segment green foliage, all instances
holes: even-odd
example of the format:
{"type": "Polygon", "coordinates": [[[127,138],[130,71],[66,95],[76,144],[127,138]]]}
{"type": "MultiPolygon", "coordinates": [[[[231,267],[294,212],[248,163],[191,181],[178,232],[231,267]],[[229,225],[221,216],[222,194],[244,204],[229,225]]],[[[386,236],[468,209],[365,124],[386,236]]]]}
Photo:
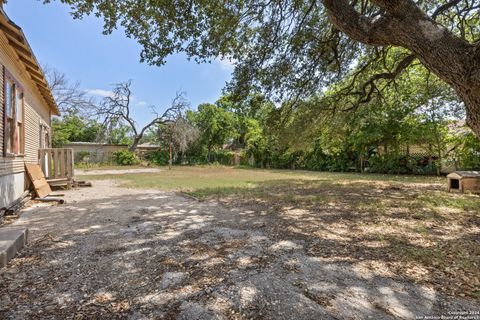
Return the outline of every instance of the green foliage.
{"type": "MultiPolygon", "coordinates": [[[[463,116],[451,90],[420,66],[415,66],[396,80],[396,87],[382,86],[382,96],[376,96],[359,108],[348,112],[331,112],[351,105],[351,98],[347,96],[340,98],[337,93],[343,86],[342,82],[323,93],[300,101],[287,101],[277,107],[262,95],[250,95],[244,100],[239,100],[232,94],[223,96],[214,104],[201,104],[196,111],[188,111],[186,117],[179,118],[175,121],[157,126],[145,139],[157,139],[166,147],[172,146],[174,163],[203,164],[212,163],[230,165],[234,163],[235,153],[241,152],[241,165],[248,165],[250,159],[254,159],[253,166],[260,167],[345,172],[366,170],[373,173],[410,174],[439,174],[442,163],[453,160],[460,169],[479,169],[480,144],[473,134],[465,134],[465,128],[460,135],[450,128],[463,116]],[[424,156],[407,154],[411,146],[422,146],[424,156]]],[[[88,127],[83,119],[73,116],[59,122],[58,140],[65,139],[84,138],[93,132],[94,122],[88,127]]],[[[157,165],[167,165],[169,160],[169,153],[164,150],[146,154],[146,160],[157,165]]],[[[122,142],[121,137],[129,137],[128,129],[115,126],[109,133],[110,141],[122,142]]],[[[115,162],[123,165],[137,163],[134,155],[122,152],[114,156],[115,162]]],[[[394,53],[384,62],[393,67],[394,53]]],[[[372,74],[378,72],[377,66],[370,66],[369,70],[372,74]]]]}
{"type": "Polygon", "coordinates": [[[52,132],[53,130],[52,141],[53,147],[60,147],[70,142],[96,142],[100,141],[112,144],[130,144],[132,141],[131,134],[131,130],[128,126],[120,124],[113,125],[109,128],[104,128],[103,125],[95,120],[82,117],[74,113],[70,113],[63,117],[52,119],[52,132]]]}
{"type": "MultiPolygon", "coordinates": [[[[112,2],[101,0],[58,0],[68,5],[73,17],[78,18],[92,14],[104,20],[104,33],[109,34],[121,26],[129,38],[136,39],[142,48],[141,61],[156,65],[163,65],[169,55],[181,52],[199,62],[210,61],[215,58],[233,58],[236,63],[234,75],[237,91],[247,95],[250,88],[261,88],[283,94],[294,92],[315,94],[322,85],[333,82],[348,72],[351,65],[361,59],[365,52],[373,62],[386,65],[384,71],[393,71],[385,62],[389,47],[382,45],[386,50],[379,50],[370,44],[366,45],[351,39],[331,24],[351,18],[351,13],[334,13],[332,2],[321,1],[312,3],[308,1],[216,1],[133,1],[120,0],[112,2]],[[337,18],[328,17],[328,12],[337,18]]],[[[478,24],[475,7],[466,2],[453,7],[461,11],[462,15],[456,14],[456,10],[441,10],[437,22],[454,34],[470,42],[477,38],[478,24]]],[[[371,1],[342,2],[337,6],[350,5],[367,21],[379,18],[387,24],[393,18],[382,5],[371,1]]],[[[429,16],[446,1],[415,1],[419,11],[429,16]]],[[[391,35],[386,30],[385,39],[391,35]]],[[[397,63],[403,56],[397,56],[397,63]]]]}
{"type": "MultiPolygon", "coordinates": [[[[141,60],[153,64],[163,64],[167,56],[176,52],[183,52],[199,61],[208,61],[214,58],[232,58],[236,66],[226,94],[213,104],[201,104],[196,111],[188,112],[185,125],[175,140],[170,124],[158,129],[167,133],[161,143],[174,147],[177,162],[179,152],[191,164],[215,161],[226,163],[231,161],[231,154],[222,148],[227,143],[231,149],[243,149],[246,158],[255,157],[255,165],[261,167],[288,168],[335,171],[359,171],[367,163],[369,171],[395,173],[438,173],[441,163],[452,156],[461,168],[479,168],[479,143],[468,136],[454,137],[448,126],[452,121],[464,118],[462,105],[449,87],[414,59],[402,73],[392,78],[387,75],[396,73],[400,62],[412,53],[406,49],[383,45],[382,50],[353,41],[332,26],[325,7],[327,2],[277,1],[264,3],[253,1],[196,1],[193,10],[190,2],[143,2],[121,1],[109,3],[102,0],[59,0],[70,6],[72,14],[77,18],[93,13],[104,19],[105,32],[110,33],[121,24],[129,37],[135,38],[143,47],[141,60]],[[425,156],[411,157],[406,152],[410,146],[423,146],[425,156]],[[282,105],[275,105],[258,91],[271,93],[282,105]],[[194,136],[186,128],[191,125],[198,133],[198,139],[185,139],[194,136]],[[368,80],[382,73],[374,82],[368,80]]],[[[449,8],[439,14],[436,21],[466,41],[472,42],[479,23],[472,8],[466,3],[457,5],[466,10],[462,18],[449,8]]],[[[91,141],[77,130],[86,128],[85,123],[67,124],[54,135],[55,147],[67,141],[91,141]]],[[[388,19],[377,3],[357,1],[350,4],[367,19],[380,17],[388,19]]],[[[124,128],[114,126],[105,137],[111,143],[125,142],[130,133],[124,128]]],[[[442,1],[416,1],[419,8],[429,15],[442,5],[442,1]]],[[[151,155],[151,162],[164,163],[164,154],[151,155]]],[[[147,135],[144,140],[155,139],[147,135]]]]}
{"type": "MultiPolygon", "coordinates": [[[[191,153],[186,155],[184,160],[191,165],[203,165],[211,163],[214,164],[225,165],[229,166],[234,164],[234,157],[235,153],[230,151],[222,150],[215,150],[210,153],[210,158],[208,159],[207,155],[203,154],[199,154],[191,153]]],[[[178,160],[175,164],[181,164],[178,160]]]]}
{"type": "Polygon", "coordinates": [[[53,147],[60,147],[69,142],[92,142],[96,141],[97,137],[101,130],[101,125],[95,121],[86,119],[74,114],[68,115],[62,118],[52,118],[52,129],[53,133],[52,138],[52,143],[53,147]]]}
{"type": "Polygon", "coordinates": [[[188,119],[194,124],[196,125],[200,132],[200,139],[199,143],[206,148],[209,159],[214,148],[221,148],[229,139],[233,139],[237,136],[234,127],[235,117],[232,113],[222,108],[212,104],[202,104],[198,106],[198,111],[194,112],[190,111],[187,115],[188,119]]]}
{"type": "Polygon", "coordinates": [[[417,157],[413,156],[408,157],[404,155],[389,154],[382,156],[374,156],[369,158],[369,172],[379,173],[400,174],[436,174],[439,165],[438,161],[428,160],[422,157],[417,157]]]}
{"type": "Polygon", "coordinates": [[[105,141],[110,144],[124,144],[129,145],[133,142],[132,135],[132,130],[129,126],[120,124],[119,124],[112,128],[111,128],[105,138],[105,141]]]}
{"type": "Polygon", "coordinates": [[[168,151],[164,150],[159,150],[161,151],[156,150],[158,151],[152,151],[145,154],[145,160],[146,160],[151,163],[158,165],[168,165],[170,156],[168,151]]]}
{"type": "MultiPolygon", "coordinates": [[[[104,20],[104,33],[109,34],[121,26],[129,38],[136,39],[142,48],[140,61],[155,65],[163,65],[170,54],[183,53],[198,62],[209,62],[215,59],[228,59],[235,64],[232,80],[227,87],[232,97],[226,96],[217,102],[218,107],[234,112],[236,116],[236,142],[243,145],[246,128],[245,118],[257,118],[239,98],[256,102],[257,98],[252,93],[262,92],[269,93],[280,101],[290,99],[294,102],[316,96],[321,88],[331,102],[325,103],[330,111],[353,110],[360,104],[369,104],[368,109],[373,118],[382,118],[378,125],[386,131],[382,136],[371,126],[374,121],[365,124],[364,131],[347,133],[357,137],[356,146],[368,144],[371,140],[386,138],[388,143],[403,143],[409,134],[402,126],[408,122],[407,115],[420,105],[425,105],[425,97],[438,95],[431,89],[437,87],[443,92],[445,84],[437,79],[432,82],[439,82],[426,91],[424,86],[419,86],[418,78],[424,79],[426,71],[419,71],[419,64],[423,63],[434,73],[458,85],[463,77],[447,68],[434,67],[438,59],[427,50],[420,50],[421,45],[414,40],[425,39],[421,29],[403,24],[421,20],[398,19],[402,14],[430,17],[443,28],[442,36],[453,41],[439,41],[436,46],[448,48],[447,43],[454,43],[457,47],[470,49],[449,50],[456,59],[451,56],[444,61],[464,60],[478,37],[479,23],[477,8],[468,1],[407,1],[405,6],[387,5],[385,1],[236,1],[151,1],[57,0],[68,5],[74,19],[93,14],[104,20]],[[389,26],[393,20],[400,33],[417,32],[416,37],[400,36],[390,28],[377,27],[378,20],[389,26]],[[393,90],[404,92],[402,96],[390,94],[393,90]],[[398,75],[405,70],[407,75],[399,80],[398,75]],[[358,14],[362,19],[350,19],[358,14]],[[379,107],[376,113],[372,107],[379,107]],[[383,118],[382,112],[389,112],[383,118]]],[[[209,152],[218,141],[207,143],[209,152]]],[[[298,124],[302,121],[293,120],[291,124],[298,124]]],[[[316,126],[307,130],[313,133],[316,126]]],[[[455,108],[447,103],[447,108],[455,108]]]]}
{"type": "Polygon", "coordinates": [[[469,133],[465,135],[461,141],[463,143],[456,152],[456,156],[460,165],[460,169],[467,170],[480,170],[480,141],[473,133],[469,133]]]}
{"type": "MultiPolygon", "coordinates": [[[[199,129],[200,137],[187,152],[188,163],[205,163],[204,159],[229,165],[230,159],[217,153],[222,143],[237,138],[233,146],[244,150],[243,165],[253,156],[255,167],[290,168],[326,171],[359,171],[363,169],[380,173],[392,173],[435,174],[440,172],[440,164],[447,155],[448,146],[452,143],[451,133],[448,129],[452,120],[463,115],[451,113],[456,102],[448,88],[432,77],[422,67],[418,67],[396,81],[400,92],[386,87],[384,97],[380,100],[376,98],[353,112],[336,113],[333,117],[329,109],[349,102],[349,98],[333,99],[329,92],[294,104],[287,102],[277,109],[267,100],[258,96],[251,97],[245,101],[235,101],[232,95],[225,96],[218,100],[215,105],[201,105],[197,112],[190,112],[189,117],[199,129]],[[429,156],[407,156],[406,150],[411,146],[423,146],[429,156]],[[219,120],[226,114],[232,116],[234,120],[223,126],[219,120]],[[377,154],[379,148],[386,150],[381,155],[377,154]],[[216,141],[213,147],[208,147],[210,141],[216,141]],[[212,137],[221,137],[218,141],[212,137]]],[[[332,87],[333,92],[337,89],[332,87]]]]}
{"type": "Polygon", "coordinates": [[[158,129],[157,127],[154,127],[147,129],[143,136],[141,140],[140,139],[140,144],[145,144],[143,143],[150,144],[156,144],[160,143],[158,135],[158,129]]]}
{"type": "Polygon", "coordinates": [[[247,155],[255,157],[259,161],[263,163],[266,161],[266,157],[268,150],[268,143],[267,138],[263,129],[260,122],[256,119],[248,118],[246,122],[245,147],[247,151],[247,155]]]}
{"type": "Polygon", "coordinates": [[[139,162],[135,154],[127,150],[121,150],[114,153],[113,154],[113,162],[118,165],[124,165],[122,166],[130,165],[134,165],[139,163],[139,162]]]}
{"type": "Polygon", "coordinates": [[[217,151],[212,154],[212,157],[214,161],[220,164],[225,165],[233,165],[234,161],[234,154],[233,152],[225,151],[221,150],[223,151],[217,151]]]}

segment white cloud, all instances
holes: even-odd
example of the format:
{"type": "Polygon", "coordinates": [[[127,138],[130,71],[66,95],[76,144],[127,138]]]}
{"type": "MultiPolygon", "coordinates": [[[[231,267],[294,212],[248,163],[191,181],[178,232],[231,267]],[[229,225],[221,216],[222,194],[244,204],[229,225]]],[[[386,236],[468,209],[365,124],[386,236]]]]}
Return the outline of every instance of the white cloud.
{"type": "Polygon", "coordinates": [[[113,97],[114,93],[111,91],[100,89],[86,89],[85,92],[91,95],[102,97],[113,97]]]}
{"type": "MultiPolygon", "coordinates": [[[[114,93],[112,91],[101,89],[86,89],[85,92],[90,95],[95,96],[97,96],[103,98],[110,97],[114,97],[114,93]]],[[[141,100],[137,102],[137,98],[134,95],[130,96],[130,103],[135,105],[136,106],[141,107],[145,107],[149,104],[145,101],[141,100]]]]}

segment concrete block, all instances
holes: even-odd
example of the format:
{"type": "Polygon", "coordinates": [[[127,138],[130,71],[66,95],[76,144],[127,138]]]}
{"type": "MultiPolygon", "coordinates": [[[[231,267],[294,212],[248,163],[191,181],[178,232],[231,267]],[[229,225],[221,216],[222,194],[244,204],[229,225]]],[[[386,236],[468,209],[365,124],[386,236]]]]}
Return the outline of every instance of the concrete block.
{"type": "Polygon", "coordinates": [[[0,268],[4,268],[7,264],[17,253],[20,250],[26,245],[28,236],[28,228],[10,227],[0,227],[0,268]]]}

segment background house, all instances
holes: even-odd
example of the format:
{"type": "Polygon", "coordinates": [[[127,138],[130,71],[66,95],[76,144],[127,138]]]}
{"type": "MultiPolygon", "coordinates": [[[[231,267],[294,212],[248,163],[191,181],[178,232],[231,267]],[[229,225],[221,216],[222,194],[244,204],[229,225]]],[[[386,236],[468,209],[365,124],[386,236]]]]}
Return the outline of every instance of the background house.
{"type": "Polygon", "coordinates": [[[50,148],[51,133],[50,128],[50,120],[52,115],[60,115],[43,73],[21,29],[10,20],[4,12],[0,2],[0,84],[2,88],[0,94],[0,208],[6,206],[21,196],[24,191],[30,186],[25,170],[25,163],[38,163],[39,148],[50,148]]]}

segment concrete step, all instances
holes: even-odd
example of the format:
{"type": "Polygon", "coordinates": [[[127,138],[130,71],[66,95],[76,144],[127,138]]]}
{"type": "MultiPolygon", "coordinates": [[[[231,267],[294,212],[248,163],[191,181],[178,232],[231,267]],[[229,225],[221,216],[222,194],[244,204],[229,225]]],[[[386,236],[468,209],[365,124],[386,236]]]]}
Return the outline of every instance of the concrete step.
{"type": "Polygon", "coordinates": [[[15,256],[17,252],[23,248],[27,242],[28,232],[28,228],[14,227],[0,227],[0,268],[5,267],[10,260],[15,256]]]}

